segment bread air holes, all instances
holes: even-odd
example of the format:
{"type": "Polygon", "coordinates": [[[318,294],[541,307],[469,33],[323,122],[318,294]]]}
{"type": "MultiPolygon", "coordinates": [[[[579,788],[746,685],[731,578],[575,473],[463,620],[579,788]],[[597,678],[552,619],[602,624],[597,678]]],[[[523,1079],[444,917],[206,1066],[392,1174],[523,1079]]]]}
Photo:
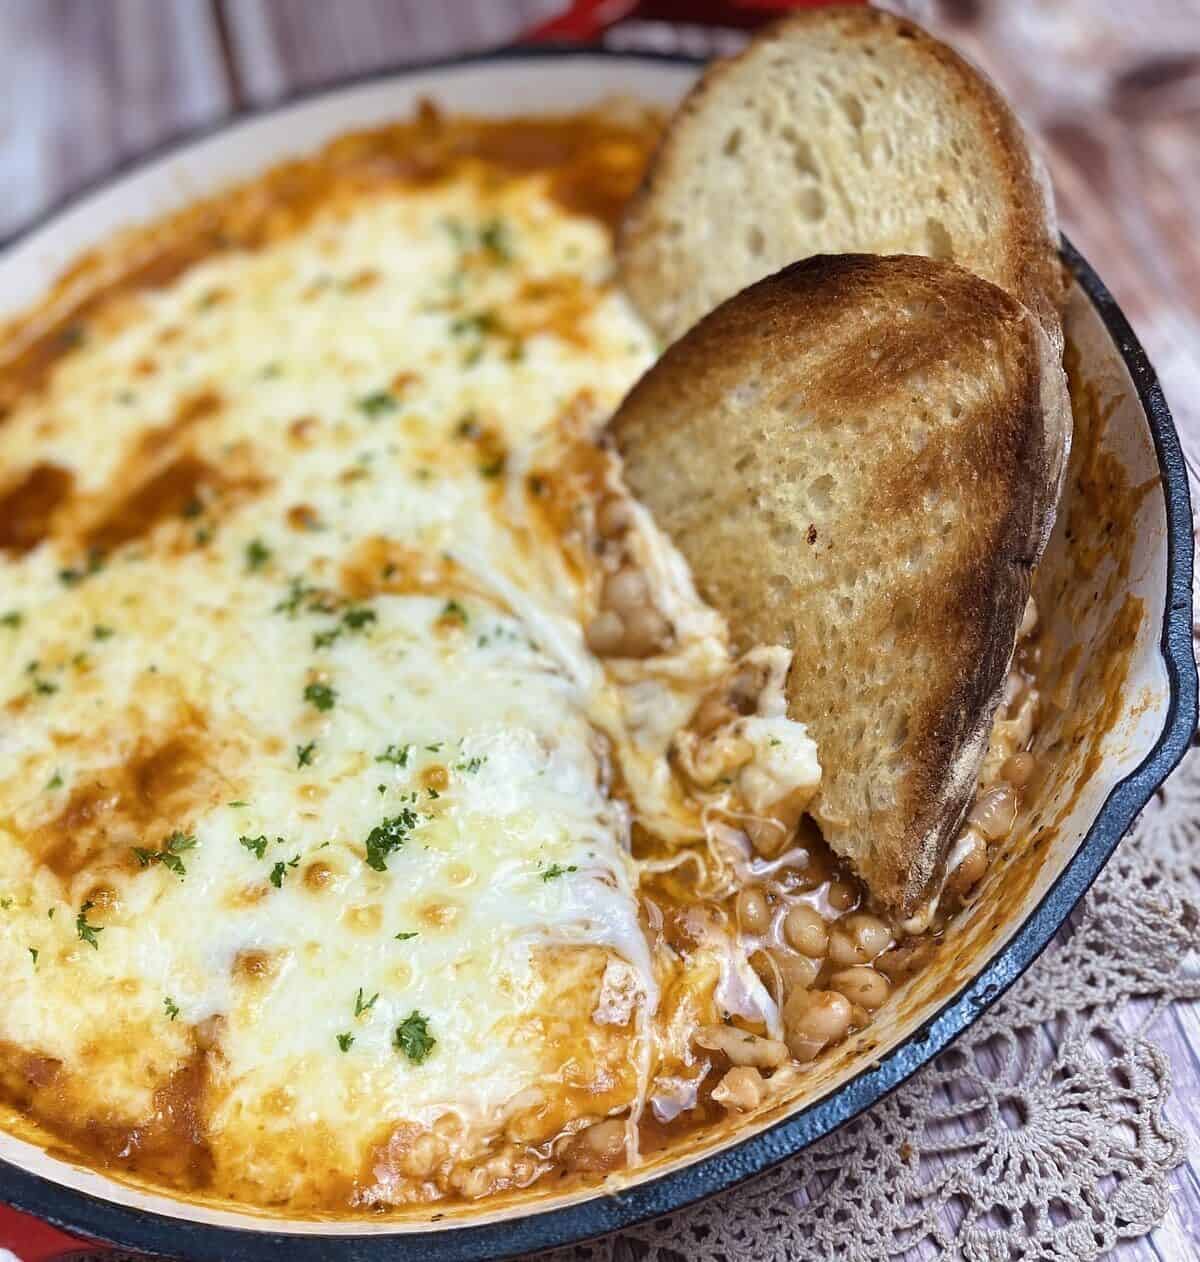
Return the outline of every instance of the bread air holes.
{"type": "Polygon", "coordinates": [[[835,484],[832,476],[827,474],[813,480],[808,486],[809,506],[819,514],[826,513],[832,506],[835,484]]]}
{"type": "Polygon", "coordinates": [[[933,218],[928,218],[925,225],[926,251],[930,258],[943,261],[953,261],[953,243],[949,232],[945,226],[940,220],[933,218]]]}
{"type": "Polygon", "coordinates": [[[797,200],[797,207],[801,217],[811,223],[818,223],[824,218],[826,211],[826,201],[821,189],[815,185],[810,185],[800,190],[797,200]]]}

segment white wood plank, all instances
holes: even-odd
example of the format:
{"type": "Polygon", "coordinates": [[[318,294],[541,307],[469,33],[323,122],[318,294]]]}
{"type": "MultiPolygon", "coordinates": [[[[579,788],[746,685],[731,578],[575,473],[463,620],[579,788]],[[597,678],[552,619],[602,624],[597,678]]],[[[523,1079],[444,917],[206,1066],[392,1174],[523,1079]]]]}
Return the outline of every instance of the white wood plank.
{"type": "Polygon", "coordinates": [[[271,101],[292,91],[393,64],[399,64],[503,45],[562,7],[556,0],[419,0],[347,0],[334,4],[319,0],[224,0],[224,11],[239,77],[248,101],[271,101]]]}
{"type": "Polygon", "coordinates": [[[67,192],[173,134],[221,115],[228,108],[229,94],[210,8],[203,0],[20,0],[0,4],[0,235],[9,232],[67,192]]]}

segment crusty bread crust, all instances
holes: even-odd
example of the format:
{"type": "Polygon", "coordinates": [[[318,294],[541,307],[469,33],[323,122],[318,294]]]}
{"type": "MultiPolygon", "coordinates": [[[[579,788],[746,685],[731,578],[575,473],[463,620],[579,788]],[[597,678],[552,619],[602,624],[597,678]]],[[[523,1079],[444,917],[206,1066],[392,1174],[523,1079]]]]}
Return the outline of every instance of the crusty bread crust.
{"type": "Polygon", "coordinates": [[[824,779],[812,810],[828,842],[861,873],[879,906],[908,916],[927,898],[972,796],[1037,561],[1045,544],[1062,478],[1070,416],[1062,368],[1037,320],[1012,297],[955,265],[918,257],[816,256],[765,279],[720,306],[666,351],[628,395],[610,426],[629,484],[688,559],[702,595],[728,618],[737,646],[785,643],[795,654],[787,688],[791,715],[809,724],[818,744],[824,779]]]}
{"type": "Polygon", "coordinates": [[[724,298],[788,263],[815,253],[912,253],[948,258],[1005,289],[1037,314],[1053,344],[1061,351],[1060,308],[1065,294],[1053,197],[1043,166],[1013,111],[983,73],[910,21],[863,6],[822,8],[797,14],[767,28],[738,56],[712,64],[678,109],[618,232],[618,260],[622,283],[643,315],[665,340],[672,340],[724,298]]]}

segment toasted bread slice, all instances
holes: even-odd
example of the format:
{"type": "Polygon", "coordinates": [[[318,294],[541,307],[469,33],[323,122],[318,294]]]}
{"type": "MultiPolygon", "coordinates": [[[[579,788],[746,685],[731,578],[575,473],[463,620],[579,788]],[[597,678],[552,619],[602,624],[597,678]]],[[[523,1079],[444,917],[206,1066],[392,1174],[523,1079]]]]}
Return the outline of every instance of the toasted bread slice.
{"type": "Polygon", "coordinates": [[[813,10],[782,21],[759,36],[737,57],[711,66],[678,109],[619,230],[618,257],[621,282],[643,316],[667,342],[674,339],[723,299],[794,261],[819,253],[919,254],[956,262],[1011,293],[1038,315],[1052,340],[1061,346],[1058,311],[1063,289],[1052,195],[1045,174],[1016,117],[990,82],[957,54],[913,24],[890,14],[861,6],[813,10]]]}
{"type": "Polygon", "coordinates": [[[700,593],[728,619],[737,648],[783,643],[795,654],[787,685],[790,716],[808,724],[817,742],[824,778],[811,810],[829,844],[854,865],[883,909],[907,917],[927,898],[972,796],[1029,591],[1031,570],[1044,548],[1063,479],[1070,429],[1065,378],[1056,353],[1037,320],[1008,294],[954,265],[914,256],[816,256],[762,280],[720,306],[665,352],[622,402],[609,430],[624,459],[626,481],[690,562],[700,593]]]}

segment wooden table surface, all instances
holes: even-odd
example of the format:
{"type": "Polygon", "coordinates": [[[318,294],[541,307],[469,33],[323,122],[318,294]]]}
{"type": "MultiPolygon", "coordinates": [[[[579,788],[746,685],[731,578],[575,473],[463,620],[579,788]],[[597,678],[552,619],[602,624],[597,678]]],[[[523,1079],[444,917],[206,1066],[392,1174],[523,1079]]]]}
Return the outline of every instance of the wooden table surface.
{"type": "MultiPolygon", "coordinates": [[[[561,7],[559,0],[0,0],[0,238],[71,190],[171,136],[308,87],[369,69],[504,43],[561,7]]],[[[1066,231],[1101,271],[1156,361],[1194,469],[1200,469],[1200,73],[1200,0],[1065,0],[1052,6],[1032,0],[916,0],[910,5],[992,72],[1043,138],[1066,231]]],[[[1154,1037],[1170,1056],[1176,1081],[1169,1113],[1192,1137],[1191,1159],[1178,1173],[1171,1212],[1153,1236],[1125,1244],[1113,1256],[1127,1261],[1200,1259],[1200,1004],[1180,1004],[1155,1027],[1154,1037]]]]}

